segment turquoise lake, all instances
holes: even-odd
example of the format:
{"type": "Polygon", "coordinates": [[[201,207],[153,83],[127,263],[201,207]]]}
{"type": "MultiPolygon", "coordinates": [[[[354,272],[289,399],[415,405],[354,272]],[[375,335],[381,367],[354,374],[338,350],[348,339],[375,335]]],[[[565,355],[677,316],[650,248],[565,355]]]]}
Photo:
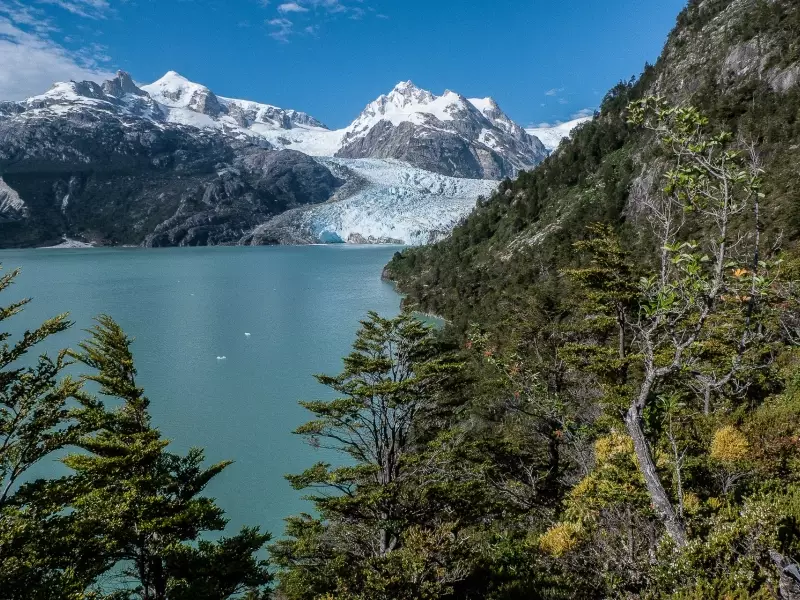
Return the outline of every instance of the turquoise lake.
{"type": "MultiPolygon", "coordinates": [[[[230,520],[228,532],[245,525],[260,525],[278,537],[283,533],[283,518],[311,508],[285,481],[284,474],[298,472],[325,457],[290,432],[309,417],[297,400],[330,398],[332,393],[314,380],[313,373],[338,373],[360,323],[370,309],[389,317],[398,313],[400,298],[391,285],[381,281],[381,270],[398,248],[382,246],[359,247],[342,245],[308,247],[44,250],[0,251],[3,272],[20,266],[22,272],[12,287],[0,295],[0,306],[28,296],[34,299],[24,312],[3,324],[15,335],[58,313],[69,312],[74,328],[52,339],[44,349],[53,352],[83,340],[94,316],[105,312],[115,318],[135,340],[138,380],[150,399],[154,423],[172,443],[171,450],[182,452],[193,446],[204,447],[208,463],[228,459],[236,461],[209,486],[207,494],[217,498],[230,520]]],[[[64,468],[54,458],[39,468],[44,472],[60,472],[64,468]]]]}

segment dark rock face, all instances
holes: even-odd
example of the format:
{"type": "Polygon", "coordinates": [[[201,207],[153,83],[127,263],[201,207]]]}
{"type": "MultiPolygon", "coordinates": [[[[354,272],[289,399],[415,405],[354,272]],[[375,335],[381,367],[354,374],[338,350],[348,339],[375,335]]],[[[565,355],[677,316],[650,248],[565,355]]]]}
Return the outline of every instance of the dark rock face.
{"type": "Polygon", "coordinates": [[[279,152],[251,149],[234,160],[234,166],[218,172],[216,178],[200,184],[182,197],[174,215],[157,226],[144,242],[146,246],[175,246],[235,244],[256,226],[273,216],[304,204],[322,202],[328,199],[341,183],[324,167],[306,155],[289,151],[279,152]]]}
{"type": "Polygon", "coordinates": [[[102,88],[105,94],[113,96],[117,98],[121,98],[128,94],[140,96],[146,96],[147,94],[135,85],[129,74],[122,71],[118,71],[117,76],[113,79],[104,82],[102,88]]]}
{"type": "MultiPolygon", "coordinates": [[[[74,84],[63,93],[78,97],[67,109],[63,100],[43,98],[33,103],[3,103],[0,112],[0,248],[56,244],[65,236],[104,244],[187,245],[230,244],[268,218],[295,206],[327,200],[342,183],[325,167],[305,155],[290,151],[274,152],[266,142],[239,141],[221,134],[159,121],[149,96],[137,88],[125,73],[101,86],[90,82],[74,84]],[[60,110],[47,110],[54,104],[60,110]]],[[[216,99],[205,98],[207,108],[216,99]]]]}
{"type": "Polygon", "coordinates": [[[476,178],[501,179],[510,168],[500,156],[487,152],[482,156],[462,137],[456,133],[439,131],[435,136],[418,136],[418,126],[408,122],[402,123],[396,127],[387,121],[382,121],[372,128],[366,136],[357,139],[346,146],[335,155],[344,158],[393,158],[445,175],[457,177],[476,178]]]}

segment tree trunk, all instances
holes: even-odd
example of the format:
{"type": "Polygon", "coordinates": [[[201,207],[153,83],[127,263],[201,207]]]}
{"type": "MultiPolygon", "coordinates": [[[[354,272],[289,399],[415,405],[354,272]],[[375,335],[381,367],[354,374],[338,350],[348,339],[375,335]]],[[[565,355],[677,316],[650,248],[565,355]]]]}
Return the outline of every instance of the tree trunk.
{"type": "Polygon", "coordinates": [[[153,568],[152,566],[153,578],[154,596],[155,600],[166,600],[167,596],[167,583],[162,561],[160,557],[156,557],[153,561],[153,568]]]}
{"type": "Polygon", "coordinates": [[[774,550],[770,550],[769,553],[779,572],[779,592],[782,600],[800,600],[800,565],[792,562],[780,553],[774,550]]]}
{"type": "Polygon", "coordinates": [[[625,419],[628,432],[633,441],[640,471],[643,476],[651,500],[656,511],[669,534],[678,548],[682,548],[687,544],[685,528],[682,521],[676,511],[661,482],[644,433],[642,418],[637,406],[633,403],[628,412],[625,419]]]}
{"type": "Polygon", "coordinates": [[[380,556],[382,557],[392,552],[396,549],[398,540],[389,530],[384,527],[379,530],[379,548],[380,556]]]}

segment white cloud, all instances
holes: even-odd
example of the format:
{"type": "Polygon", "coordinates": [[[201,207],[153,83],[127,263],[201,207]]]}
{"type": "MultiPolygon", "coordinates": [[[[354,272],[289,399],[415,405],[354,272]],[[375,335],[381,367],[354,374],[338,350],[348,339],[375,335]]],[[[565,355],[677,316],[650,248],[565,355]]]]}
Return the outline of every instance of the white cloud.
{"type": "Polygon", "coordinates": [[[57,6],[69,12],[82,17],[93,19],[99,19],[106,18],[111,8],[107,0],[37,0],[42,4],[48,4],[57,6]]]}
{"type": "Polygon", "coordinates": [[[0,16],[0,100],[18,100],[45,92],[55,81],[76,80],[90,80],[101,81],[114,75],[95,62],[96,58],[84,60],[47,37],[36,31],[26,31],[6,17],[0,16]]]}
{"type": "Polygon", "coordinates": [[[32,6],[23,5],[19,0],[0,0],[0,15],[4,15],[13,22],[24,27],[30,28],[41,34],[46,34],[56,30],[56,29],[45,16],[42,10],[32,6]]]}
{"type": "Polygon", "coordinates": [[[308,12],[309,9],[295,2],[288,2],[278,6],[278,11],[282,13],[297,13],[308,12]]]}
{"type": "Polygon", "coordinates": [[[316,8],[318,8],[330,13],[335,13],[346,12],[351,9],[340,0],[304,0],[304,2],[316,8]]]}
{"type": "Polygon", "coordinates": [[[293,22],[285,18],[276,18],[267,21],[266,24],[270,26],[271,30],[269,35],[275,39],[282,42],[288,42],[289,37],[293,31],[293,22]]]}
{"type": "MultiPolygon", "coordinates": [[[[369,14],[381,19],[390,18],[384,14],[380,14],[373,8],[365,5],[365,0],[287,0],[276,6],[277,17],[267,20],[266,24],[270,27],[269,35],[278,41],[287,42],[295,35],[316,35],[320,30],[320,22],[324,22],[338,16],[348,17],[355,20],[360,20],[369,14]]],[[[272,6],[270,0],[259,0],[263,7],[272,6]]],[[[79,0],[56,0],[74,2],[79,0]]]]}
{"type": "Polygon", "coordinates": [[[585,108],[576,112],[571,116],[571,120],[582,118],[591,117],[595,114],[595,109],[591,108],[585,108]]]}
{"type": "Polygon", "coordinates": [[[563,89],[565,88],[554,88],[545,92],[545,95],[553,97],[558,95],[565,90],[563,89]]]}

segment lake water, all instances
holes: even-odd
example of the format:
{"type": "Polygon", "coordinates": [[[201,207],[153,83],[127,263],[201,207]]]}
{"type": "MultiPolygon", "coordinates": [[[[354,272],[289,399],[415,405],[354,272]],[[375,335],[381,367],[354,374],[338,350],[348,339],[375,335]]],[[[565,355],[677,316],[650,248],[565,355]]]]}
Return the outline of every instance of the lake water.
{"type": "MultiPolygon", "coordinates": [[[[136,341],[133,346],[139,374],[138,380],[150,399],[154,422],[173,443],[171,449],[182,452],[194,445],[205,449],[208,462],[230,459],[236,461],[209,486],[207,494],[216,497],[230,519],[229,532],[246,525],[260,525],[277,537],[283,533],[283,518],[310,508],[282,477],[287,473],[297,473],[324,457],[290,432],[311,416],[296,401],[329,398],[331,394],[311,377],[316,373],[338,374],[361,320],[370,309],[391,317],[399,311],[399,296],[379,275],[397,247],[333,246],[249,248],[119,249],[0,251],[3,272],[21,266],[17,283],[0,295],[0,306],[27,296],[34,299],[23,313],[5,323],[3,329],[18,333],[56,314],[69,311],[76,326],[53,339],[46,349],[52,351],[78,344],[95,315],[106,313],[115,318],[136,341]]],[[[52,461],[41,468],[52,472],[64,468],[52,461]]]]}

